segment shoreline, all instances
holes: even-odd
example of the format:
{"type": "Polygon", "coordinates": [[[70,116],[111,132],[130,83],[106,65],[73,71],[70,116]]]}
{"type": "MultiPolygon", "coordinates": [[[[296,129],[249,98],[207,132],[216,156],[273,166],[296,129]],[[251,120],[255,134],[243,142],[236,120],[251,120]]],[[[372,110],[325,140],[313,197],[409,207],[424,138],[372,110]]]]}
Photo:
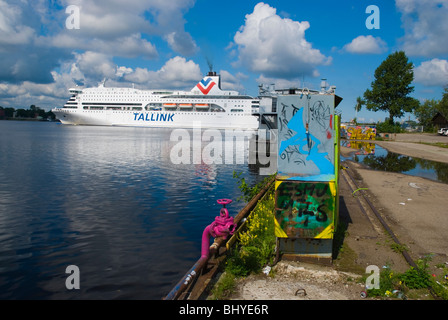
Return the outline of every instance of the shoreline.
{"type": "MultiPolygon", "coordinates": [[[[417,142],[390,141],[376,141],[372,143],[375,143],[391,152],[413,157],[420,158],[425,160],[429,160],[442,163],[448,163],[448,148],[443,148],[431,145],[429,145],[417,142]]],[[[448,137],[447,140],[448,143],[448,137]]]]}
{"type": "MultiPolygon", "coordinates": [[[[353,140],[360,143],[372,143],[376,144],[390,152],[412,157],[443,163],[448,163],[448,148],[439,147],[435,145],[431,145],[431,143],[443,143],[448,144],[448,137],[435,134],[397,134],[395,139],[386,141],[378,140],[353,140]]],[[[341,156],[345,157],[349,157],[351,152],[355,152],[355,149],[353,149],[341,146],[341,156]]],[[[344,141],[350,141],[349,139],[344,141]]]]}
{"type": "Polygon", "coordinates": [[[48,118],[43,119],[45,118],[40,119],[36,118],[6,118],[4,119],[0,119],[0,121],[30,121],[39,122],[37,121],[46,122],[56,122],[59,120],[48,120],[48,118]]]}

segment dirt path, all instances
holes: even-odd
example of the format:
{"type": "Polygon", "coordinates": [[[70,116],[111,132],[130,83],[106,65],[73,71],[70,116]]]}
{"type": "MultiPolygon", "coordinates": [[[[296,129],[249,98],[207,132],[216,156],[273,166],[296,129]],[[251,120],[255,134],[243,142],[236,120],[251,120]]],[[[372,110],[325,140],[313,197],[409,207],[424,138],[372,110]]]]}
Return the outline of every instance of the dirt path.
{"type": "Polygon", "coordinates": [[[384,209],[384,213],[394,225],[396,229],[402,233],[402,237],[407,236],[415,247],[413,251],[420,255],[431,253],[445,255],[448,253],[448,213],[448,187],[446,184],[434,182],[427,179],[387,172],[379,172],[358,168],[357,170],[364,182],[364,187],[366,187],[374,193],[379,203],[377,208],[384,209]]]}

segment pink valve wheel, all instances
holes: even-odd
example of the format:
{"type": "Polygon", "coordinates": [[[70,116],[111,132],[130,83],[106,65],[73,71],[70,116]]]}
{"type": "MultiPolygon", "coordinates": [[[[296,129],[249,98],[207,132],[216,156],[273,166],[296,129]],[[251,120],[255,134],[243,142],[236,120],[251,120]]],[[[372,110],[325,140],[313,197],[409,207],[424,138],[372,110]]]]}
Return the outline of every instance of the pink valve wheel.
{"type": "Polygon", "coordinates": [[[230,199],[221,199],[217,200],[217,203],[223,205],[224,208],[225,206],[225,205],[229,204],[233,201],[230,199]]]}

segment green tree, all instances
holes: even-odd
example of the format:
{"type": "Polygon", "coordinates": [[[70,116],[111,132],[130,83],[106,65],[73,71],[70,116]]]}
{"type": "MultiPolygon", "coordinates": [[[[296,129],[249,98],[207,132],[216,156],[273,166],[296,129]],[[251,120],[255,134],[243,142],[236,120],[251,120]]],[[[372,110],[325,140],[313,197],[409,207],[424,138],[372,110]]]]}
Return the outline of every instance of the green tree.
{"type": "Polygon", "coordinates": [[[365,102],[362,98],[358,96],[356,100],[356,102],[355,109],[356,113],[360,111],[362,108],[362,107],[365,103],[365,102]]]}
{"type": "Polygon", "coordinates": [[[433,125],[432,121],[433,117],[437,114],[440,101],[432,99],[430,100],[425,100],[425,102],[417,107],[414,112],[415,117],[419,120],[419,124],[423,126],[425,131],[432,131],[433,129],[433,125]]]}
{"type": "Polygon", "coordinates": [[[448,87],[447,85],[444,89],[444,92],[442,98],[439,103],[437,107],[437,111],[441,113],[445,118],[448,118],[448,87]]]}
{"type": "Polygon", "coordinates": [[[357,123],[357,114],[362,108],[362,107],[365,103],[365,102],[362,98],[358,96],[356,100],[355,111],[355,116],[354,121],[356,125],[357,123]]]}
{"type": "Polygon", "coordinates": [[[389,55],[375,71],[374,75],[375,79],[371,85],[371,89],[367,89],[364,94],[367,109],[373,111],[385,111],[389,113],[389,120],[390,124],[394,124],[394,118],[403,116],[405,112],[412,112],[419,104],[418,100],[408,96],[413,92],[414,88],[411,84],[414,78],[413,69],[413,63],[408,61],[407,57],[403,51],[399,51],[389,55]]]}
{"type": "Polygon", "coordinates": [[[6,108],[4,109],[5,111],[5,116],[11,118],[12,118],[15,110],[14,108],[6,108]]]}
{"type": "Polygon", "coordinates": [[[16,113],[18,118],[28,118],[29,116],[29,110],[26,110],[22,108],[18,109],[17,108],[16,113]]]}

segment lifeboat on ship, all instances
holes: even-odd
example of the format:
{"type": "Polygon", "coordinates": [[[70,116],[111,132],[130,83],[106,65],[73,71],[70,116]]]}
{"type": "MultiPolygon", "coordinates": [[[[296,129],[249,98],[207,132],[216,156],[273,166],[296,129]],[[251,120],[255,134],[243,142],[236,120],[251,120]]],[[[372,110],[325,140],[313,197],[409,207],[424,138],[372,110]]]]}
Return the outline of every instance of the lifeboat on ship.
{"type": "Polygon", "coordinates": [[[180,103],[179,106],[180,109],[191,109],[193,106],[193,104],[189,103],[180,103]]]}
{"type": "Polygon", "coordinates": [[[204,110],[209,108],[210,107],[209,104],[195,104],[196,109],[200,110],[204,110]]]}
{"type": "Polygon", "coordinates": [[[177,104],[175,103],[163,103],[163,107],[166,109],[175,109],[177,108],[177,104]]]}

